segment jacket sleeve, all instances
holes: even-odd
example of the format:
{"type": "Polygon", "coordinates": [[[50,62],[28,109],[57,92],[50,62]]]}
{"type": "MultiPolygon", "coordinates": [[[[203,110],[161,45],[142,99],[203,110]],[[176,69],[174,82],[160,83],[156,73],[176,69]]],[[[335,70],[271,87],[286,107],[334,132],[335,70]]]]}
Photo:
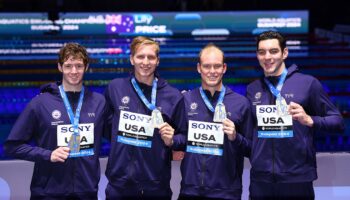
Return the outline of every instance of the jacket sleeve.
{"type": "Polygon", "coordinates": [[[185,108],[185,102],[183,96],[180,101],[177,104],[175,108],[174,113],[172,117],[172,122],[173,122],[172,126],[174,126],[175,132],[174,139],[173,137],[174,144],[173,142],[172,149],[174,150],[181,151],[185,151],[187,138],[187,132],[188,126],[187,121],[187,116],[185,108]]]}
{"type": "Polygon", "coordinates": [[[311,116],[314,122],[314,127],[315,131],[320,132],[333,133],[340,132],[344,132],[344,122],[342,116],[336,107],[331,101],[327,94],[323,89],[322,85],[319,81],[315,79],[312,83],[311,88],[311,99],[310,103],[312,108],[309,115],[311,116]]]}
{"type": "Polygon", "coordinates": [[[111,139],[112,123],[113,113],[114,109],[113,104],[111,100],[110,93],[110,89],[111,85],[108,85],[104,93],[104,96],[106,100],[105,111],[105,120],[106,118],[104,129],[103,138],[107,139],[110,143],[111,139]]]}
{"type": "Polygon", "coordinates": [[[30,144],[32,139],[38,136],[38,118],[34,110],[34,107],[31,101],[27,106],[23,112],[22,112],[17,120],[14,125],[4,145],[4,150],[6,154],[12,157],[16,158],[35,162],[44,160],[49,162],[52,151],[41,147],[35,146],[30,144]]]}
{"type": "Polygon", "coordinates": [[[247,100],[243,106],[241,112],[241,116],[242,116],[241,120],[236,127],[236,134],[237,132],[236,139],[232,142],[239,147],[243,153],[244,156],[249,157],[251,152],[252,142],[252,138],[255,127],[255,124],[253,115],[251,107],[249,101],[247,100]]]}

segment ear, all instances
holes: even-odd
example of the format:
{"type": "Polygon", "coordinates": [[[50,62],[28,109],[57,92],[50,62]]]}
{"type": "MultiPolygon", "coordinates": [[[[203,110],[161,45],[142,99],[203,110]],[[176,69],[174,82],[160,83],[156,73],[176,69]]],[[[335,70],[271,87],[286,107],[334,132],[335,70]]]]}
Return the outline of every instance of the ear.
{"type": "Polygon", "coordinates": [[[201,73],[201,68],[200,63],[197,63],[197,71],[200,75],[201,73]]]}
{"type": "Polygon", "coordinates": [[[129,59],[132,66],[133,65],[134,67],[134,62],[132,56],[131,54],[129,59]]]}
{"type": "Polygon", "coordinates": [[[63,72],[62,66],[58,63],[58,70],[61,72],[63,72]]]}
{"type": "Polygon", "coordinates": [[[225,74],[227,69],[227,64],[225,63],[223,63],[223,74],[225,74]]]}
{"type": "Polygon", "coordinates": [[[283,60],[284,60],[288,57],[288,53],[289,53],[287,46],[283,51],[283,60]]]}
{"type": "Polygon", "coordinates": [[[160,59],[158,55],[157,59],[157,63],[156,65],[158,68],[159,62],[160,64],[160,59]]]}
{"type": "Polygon", "coordinates": [[[89,68],[89,64],[87,64],[85,68],[85,73],[89,68]]]}

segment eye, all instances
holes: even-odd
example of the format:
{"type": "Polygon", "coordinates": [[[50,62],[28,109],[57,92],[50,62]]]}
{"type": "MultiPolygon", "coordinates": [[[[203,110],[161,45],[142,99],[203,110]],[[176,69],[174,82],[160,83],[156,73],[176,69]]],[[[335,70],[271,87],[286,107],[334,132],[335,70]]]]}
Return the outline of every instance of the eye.
{"type": "Polygon", "coordinates": [[[79,65],[76,65],[77,69],[84,69],[84,65],[81,64],[77,64],[79,65]]]}
{"type": "Polygon", "coordinates": [[[222,67],[224,65],[220,64],[214,64],[214,69],[218,69],[222,67]]]}
{"type": "Polygon", "coordinates": [[[266,51],[264,50],[259,50],[258,49],[257,54],[263,56],[261,55],[265,55],[266,51]]]}
{"type": "Polygon", "coordinates": [[[144,59],[146,57],[143,55],[137,55],[136,58],[139,59],[144,59]]]}
{"type": "Polygon", "coordinates": [[[279,49],[271,49],[270,52],[270,54],[275,54],[279,53],[279,49]]]}
{"type": "Polygon", "coordinates": [[[149,57],[148,55],[148,59],[154,61],[152,60],[156,60],[158,58],[155,56],[150,55],[149,57]]]}
{"type": "Polygon", "coordinates": [[[205,69],[210,69],[211,67],[211,65],[209,64],[204,64],[201,66],[205,69]]]}

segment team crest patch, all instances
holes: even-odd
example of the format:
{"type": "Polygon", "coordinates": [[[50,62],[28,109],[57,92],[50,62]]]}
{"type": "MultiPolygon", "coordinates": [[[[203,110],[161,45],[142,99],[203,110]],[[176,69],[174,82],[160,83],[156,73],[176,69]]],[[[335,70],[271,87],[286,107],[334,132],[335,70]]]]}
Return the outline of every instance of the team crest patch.
{"type": "Polygon", "coordinates": [[[130,97],[128,96],[124,96],[121,100],[121,101],[124,105],[129,103],[130,101],[130,97]]]}
{"type": "Polygon", "coordinates": [[[192,104],[191,102],[190,109],[192,110],[196,110],[198,106],[198,104],[194,102],[192,104]]]}
{"type": "Polygon", "coordinates": [[[257,92],[255,95],[255,99],[260,99],[262,94],[260,93],[262,92],[257,92]]]}
{"type": "Polygon", "coordinates": [[[52,113],[52,117],[55,119],[59,119],[61,116],[61,112],[58,110],[54,110],[52,113]]]}

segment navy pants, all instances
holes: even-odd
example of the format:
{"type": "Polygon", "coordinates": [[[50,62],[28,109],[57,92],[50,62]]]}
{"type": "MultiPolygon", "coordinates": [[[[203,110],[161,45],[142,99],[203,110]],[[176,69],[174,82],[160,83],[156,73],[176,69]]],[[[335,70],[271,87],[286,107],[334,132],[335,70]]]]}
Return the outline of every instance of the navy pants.
{"type": "Polygon", "coordinates": [[[171,200],[172,193],[170,189],[157,189],[155,188],[151,190],[143,189],[142,190],[134,186],[125,187],[121,187],[113,186],[110,184],[108,184],[106,190],[106,200],[171,200]]]}
{"type": "Polygon", "coordinates": [[[250,199],[253,200],[314,200],[315,196],[312,182],[289,183],[271,183],[251,181],[249,190],[250,192],[250,199]]]}
{"type": "Polygon", "coordinates": [[[30,199],[33,200],[98,200],[97,193],[93,193],[89,194],[83,193],[85,194],[64,195],[60,195],[48,196],[50,195],[41,196],[32,194],[30,199]]]}
{"type": "MultiPolygon", "coordinates": [[[[178,199],[179,200],[224,200],[226,199],[218,198],[209,198],[205,197],[195,196],[181,195],[181,193],[178,199]]],[[[236,199],[232,199],[235,200],[239,200],[242,198],[238,198],[236,199]]]]}

